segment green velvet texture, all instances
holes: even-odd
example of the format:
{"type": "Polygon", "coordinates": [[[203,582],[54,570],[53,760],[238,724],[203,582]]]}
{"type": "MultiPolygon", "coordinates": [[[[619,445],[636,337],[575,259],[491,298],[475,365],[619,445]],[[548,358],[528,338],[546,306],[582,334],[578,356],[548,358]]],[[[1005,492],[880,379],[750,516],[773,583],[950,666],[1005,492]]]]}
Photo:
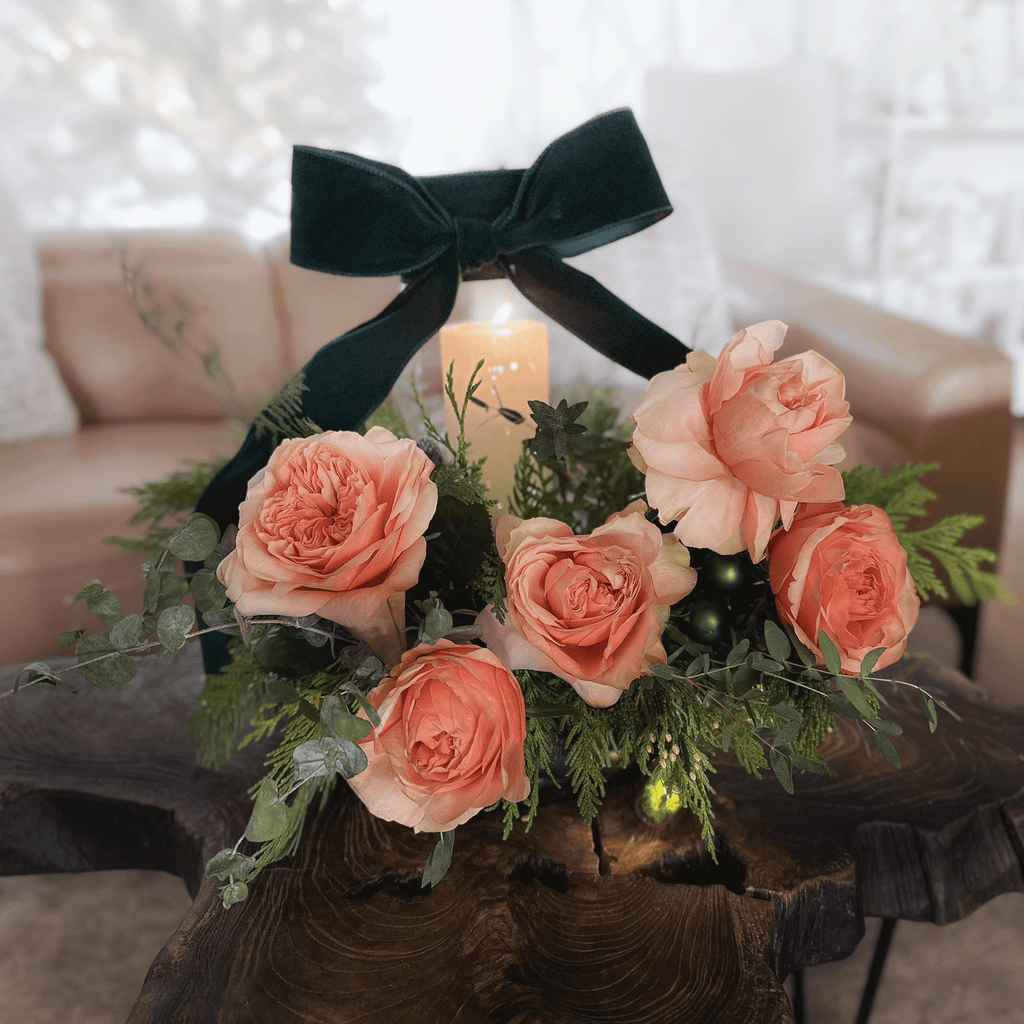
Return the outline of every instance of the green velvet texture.
{"type": "MultiPolygon", "coordinates": [[[[530,168],[415,178],[398,168],[354,155],[300,146],[293,151],[291,262],[313,270],[352,276],[401,275],[408,285],[380,315],[325,345],[305,364],[302,414],[326,430],[354,430],[385,399],[409,359],[449,319],[462,270],[486,265],[491,273],[505,275],[538,308],[616,362],[646,377],[679,365],[690,350],[624,303],[592,278],[561,261],[636,232],[667,216],[672,210],[632,111],[621,109],[597,117],[552,142],[530,168]]],[[[196,507],[225,527],[236,522],[248,480],[270,460],[272,442],[251,429],[239,452],[211,483],[196,507]]],[[[223,659],[211,634],[203,637],[207,670],[212,672],[223,659]]]]}

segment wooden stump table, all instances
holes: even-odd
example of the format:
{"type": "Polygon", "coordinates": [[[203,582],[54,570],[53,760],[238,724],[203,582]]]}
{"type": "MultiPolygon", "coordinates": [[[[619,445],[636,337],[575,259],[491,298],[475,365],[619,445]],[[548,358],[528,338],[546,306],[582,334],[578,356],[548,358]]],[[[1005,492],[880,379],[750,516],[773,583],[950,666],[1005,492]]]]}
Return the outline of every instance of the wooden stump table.
{"type": "MultiPolygon", "coordinates": [[[[77,696],[31,687],[0,701],[0,874],[128,868],[164,869],[184,877],[195,904],[151,968],[129,1024],[297,1024],[301,1022],[491,1022],[503,1024],[786,1022],[794,1018],[781,982],[795,969],[848,956],[863,935],[865,915],[951,923],[1000,893],[1024,889],[1024,715],[988,705],[959,674],[928,661],[898,666],[903,678],[924,686],[964,716],[961,724],[942,712],[936,734],[906,687],[881,688],[905,734],[894,738],[903,766],[893,770],[857,724],[843,721],[824,750],[836,776],[798,775],[795,796],[788,796],[770,774],[758,782],[723,756],[714,775],[717,865],[701,845],[693,818],[684,811],[655,826],[639,813],[639,779],[626,773],[615,780],[593,825],[583,823],[571,802],[543,806],[531,831],[502,842],[500,819],[484,814],[458,829],[451,872],[433,891],[420,889],[420,872],[435,839],[373,818],[340,782],[323,809],[310,815],[298,853],[263,872],[244,903],[223,911],[214,879],[203,879],[204,860],[242,834],[251,806],[246,790],[261,774],[265,748],[243,750],[220,772],[195,767],[195,742],[178,729],[202,686],[198,650],[169,667],[143,660],[137,678],[118,691],[97,691],[82,680],[77,696]]],[[[0,677],[0,693],[14,686],[13,668],[0,677]]]]}

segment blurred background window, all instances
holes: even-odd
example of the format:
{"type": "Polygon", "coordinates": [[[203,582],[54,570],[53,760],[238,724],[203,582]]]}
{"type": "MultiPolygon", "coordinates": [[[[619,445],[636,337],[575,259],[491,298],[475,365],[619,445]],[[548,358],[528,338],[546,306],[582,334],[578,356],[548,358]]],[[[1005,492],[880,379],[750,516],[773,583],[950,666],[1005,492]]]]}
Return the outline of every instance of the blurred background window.
{"type": "Polygon", "coordinates": [[[0,0],[0,171],[30,229],[221,226],[259,244],[288,229],[290,146],[297,143],[352,150],[426,174],[531,162],[550,139],[600,111],[628,104],[637,112],[678,212],[652,240],[642,235],[580,261],[596,273],[618,268],[613,288],[672,330],[689,317],[688,342],[708,343],[727,322],[714,253],[726,250],[814,276],[831,287],[952,332],[985,337],[1016,360],[1015,413],[1024,414],[1024,0],[645,0],[634,5],[608,0],[221,0],[0,0]],[[680,284],[682,307],[670,310],[666,277],[680,284]]]}

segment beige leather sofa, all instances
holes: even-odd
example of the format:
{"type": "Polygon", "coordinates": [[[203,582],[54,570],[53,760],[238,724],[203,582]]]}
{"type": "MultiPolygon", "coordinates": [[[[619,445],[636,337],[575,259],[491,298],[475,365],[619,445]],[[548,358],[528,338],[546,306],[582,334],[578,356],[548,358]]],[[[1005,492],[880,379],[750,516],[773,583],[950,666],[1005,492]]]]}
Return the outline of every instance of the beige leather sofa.
{"type": "MultiPolygon", "coordinates": [[[[82,426],[75,435],[0,445],[0,664],[57,655],[56,636],[66,629],[99,625],[83,605],[68,600],[88,578],[100,578],[131,608],[141,599],[140,558],[101,543],[102,536],[123,532],[136,503],[119,489],[167,476],[185,460],[233,453],[244,431],[244,420],[324,342],[380,311],[397,292],[397,279],[351,279],[301,270],[288,263],[286,242],[254,253],[230,234],[168,231],[117,236],[102,233],[44,237],[39,244],[46,343],[81,414],[82,426]],[[205,375],[200,357],[214,345],[233,390],[205,375]]],[[[730,259],[725,270],[740,302],[736,315],[744,324],[775,317],[792,324],[787,350],[815,347],[843,368],[857,424],[843,439],[853,461],[868,459],[882,465],[907,459],[943,459],[942,493],[947,507],[985,513],[990,522],[978,542],[998,546],[1007,469],[1010,367],[1001,354],[815,288],[781,273],[730,259]]]]}
{"type": "Polygon", "coordinates": [[[304,271],[289,264],[286,241],[253,253],[238,238],[226,233],[158,231],[123,234],[85,233],[41,237],[39,245],[45,342],[80,413],[82,426],[76,434],[0,445],[0,665],[68,652],[56,646],[55,637],[67,629],[100,625],[82,603],[68,601],[88,578],[102,578],[129,608],[141,601],[140,557],[100,542],[103,535],[132,533],[125,525],[137,505],[121,488],[167,477],[185,461],[232,454],[244,436],[245,420],[325,342],[379,312],[398,292],[397,278],[355,279],[304,271]],[[204,373],[201,356],[215,345],[232,390],[204,373]]]}

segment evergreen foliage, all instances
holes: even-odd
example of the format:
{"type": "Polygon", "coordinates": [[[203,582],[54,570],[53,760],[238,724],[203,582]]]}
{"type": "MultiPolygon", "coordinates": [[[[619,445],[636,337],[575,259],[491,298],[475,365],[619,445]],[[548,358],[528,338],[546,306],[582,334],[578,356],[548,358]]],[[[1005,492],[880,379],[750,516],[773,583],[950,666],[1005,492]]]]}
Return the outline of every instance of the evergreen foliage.
{"type": "Polygon", "coordinates": [[[249,648],[240,639],[232,639],[228,646],[230,661],[221,672],[207,676],[204,688],[198,699],[197,710],[184,720],[183,728],[200,742],[196,763],[216,770],[229,761],[236,748],[240,731],[252,721],[262,701],[266,685],[266,673],[255,661],[249,648]]]}
{"type": "MultiPolygon", "coordinates": [[[[840,652],[823,632],[817,639],[824,666],[778,622],[764,564],[693,550],[690,555],[699,581],[694,593],[674,607],[662,630],[667,664],[653,664],[607,708],[590,707],[565,681],[550,673],[517,671],[526,709],[524,760],[531,791],[521,805],[499,800],[506,838],[518,820],[529,830],[548,787],[569,787],[586,822],[598,814],[610,774],[634,765],[648,781],[644,805],[654,817],[684,809],[695,816],[713,856],[712,755],[729,754],[757,777],[770,769],[784,788],[794,790],[794,773],[829,771],[817,749],[840,715],[861,722],[884,757],[899,763],[891,738],[900,728],[886,719],[871,673],[883,649],[867,654],[856,677],[840,673],[840,652]]],[[[273,740],[248,826],[234,847],[215,854],[206,871],[221,880],[225,908],[245,899],[262,868],[295,851],[307,812],[319,794],[321,805],[339,776],[351,779],[369,763],[361,743],[381,721],[366,696],[386,669],[342,627],[313,615],[302,617],[237,617],[215,572],[233,543],[208,516],[189,512],[222,463],[195,463],[165,480],[130,489],[141,501],[132,523],[148,522],[144,540],[109,539],[149,555],[142,611],[128,615],[100,580],[88,581],[77,594],[106,629],[88,635],[72,630],[61,641],[76,647],[80,669],[95,686],[120,686],[136,673],[131,655],[159,647],[161,659],[175,658],[196,634],[196,610],[210,628],[231,632],[229,665],[207,680],[196,710],[182,726],[199,740],[198,762],[213,769],[222,766],[238,747],[273,740]],[[204,566],[185,581],[176,570],[176,559],[204,566]]],[[[506,616],[504,566],[496,548],[480,463],[471,460],[464,420],[482,362],[459,400],[449,367],[445,388],[460,427],[454,440],[424,421],[438,495],[418,584],[405,597],[410,628],[418,628],[416,643],[471,642],[481,634],[472,618],[487,604],[501,623],[506,616]]],[[[566,523],[577,533],[590,533],[643,494],[644,480],[628,458],[628,431],[604,393],[594,390],[585,402],[529,403],[537,429],[518,463],[510,510],[523,518],[546,517],[566,523]]],[[[918,479],[933,466],[903,466],[884,474],[863,465],[845,474],[848,504],[878,504],[892,519],[919,592],[946,594],[940,568],[962,598],[1004,593],[995,576],[979,567],[992,553],[958,543],[978,517],[954,515],[921,530],[909,529],[933,495],[918,479]]],[[[257,418],[255,427],[275,440],[318,432],[301,414],[302,373],[292,378],[257,418]]],[[[443,833],[423,872],[424,886],[440,882],[452,855],[453,834],[443,833]]],[[[25,682],[68,688],[44,662],[26,667],[25,682]]],[[[944,705],[916,687],[931,729],[944,705]]],[[[364,428],[391,416],[380,409],[364,428]]]]}
{"type": "Polygon", "coordinates": [[[566,523],[578,533],[589,533],[605,522],[608,517],[644,495],[644,480],[628,458],[628,427],[618,424],[618,410],[607,400],[605,389],[591,389],[588,400],[571,406],[563,399],[556,409],[538,402],[530,402],[531,416],[538,425],[535,440],[526,444],[516,468],[509,510],[521,518],[546,517],[566,523]]]}
{"type": "Polygon", "coordinates": [[[253,421],[252,425],[257,437],[269,436],[272,444],[277,445],[282,439],[307,437],[323,432],[321,428],[302,414],[302,394],[307,388],[304,381],[304,371],[300,369],[285,383],[253,421]]]}

